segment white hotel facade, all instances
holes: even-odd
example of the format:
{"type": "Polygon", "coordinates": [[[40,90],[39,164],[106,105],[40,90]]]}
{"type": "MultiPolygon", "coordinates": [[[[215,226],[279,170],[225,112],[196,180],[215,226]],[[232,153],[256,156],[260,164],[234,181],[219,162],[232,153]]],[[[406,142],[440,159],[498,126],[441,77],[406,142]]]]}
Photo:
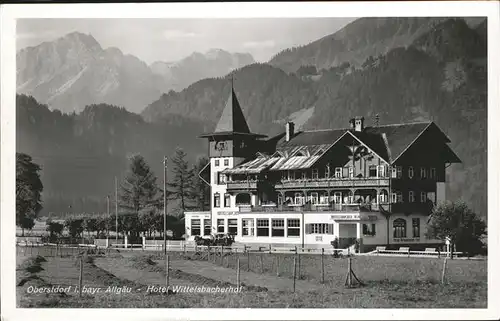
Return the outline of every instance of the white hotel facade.
{"type": "Polygon", "coordinates": [[[331,247],[331,242],[337,238],[340,248],[345,248],[357,241],[361,251],[369,251],[378,246],[394,247],[407,246],[413,249],[443,245],[442,241],[429,239],[425,235],[427,219],[434,204],[445,200],[445,172],[448,165],[461,161],[447,145],[451,140],[433,123],[427,122],[366,127],[363,118],[353,118],[347,128],[296,132],[293,123],[287,123],[284,133],[268,139],[263,135],[251,134],[233,89],[214,132],[202,135],[209,140],[210,176],[211,210],[206,212],[185,212],[186,235],[188,240],[193,240],[196,235],[205,236],[218,233],[232,233],[237,243],[256,246],[294,246],[310,248],[331,247]]]}

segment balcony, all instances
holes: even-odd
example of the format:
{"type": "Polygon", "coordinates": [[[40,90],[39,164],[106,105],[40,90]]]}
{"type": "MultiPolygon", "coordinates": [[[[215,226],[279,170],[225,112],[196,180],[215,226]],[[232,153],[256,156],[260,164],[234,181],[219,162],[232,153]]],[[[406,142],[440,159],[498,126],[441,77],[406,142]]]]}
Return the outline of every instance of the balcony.
{"type": "Polygon", "coordinates": [[[379,211],[381,207],[389,204],[380,204],[371,203],[367,204],[317,204],[295,205],[268,205],[252,206],[248,205],[240,206],[239,209],[240,213],[257,212],[261,213],[274,212],[343,212],[368,212],[379,211]]]}
{"type": "Polygon", "coordinates": [[[329,179],[301,180],[284,180],[280,182],[275,185],[276,189],[280,189],[313,188],[322,188],[345,187],[360,187],[383,186],[389,186],[389,178],[331,178],[329,179]]]}
{"type": "Polygon", "coordinates": [[[242,181],[227,181],[227,189],[230,190],[256,190],[257,188],[257,181],[255,180],[246,180],[242,181]]]}

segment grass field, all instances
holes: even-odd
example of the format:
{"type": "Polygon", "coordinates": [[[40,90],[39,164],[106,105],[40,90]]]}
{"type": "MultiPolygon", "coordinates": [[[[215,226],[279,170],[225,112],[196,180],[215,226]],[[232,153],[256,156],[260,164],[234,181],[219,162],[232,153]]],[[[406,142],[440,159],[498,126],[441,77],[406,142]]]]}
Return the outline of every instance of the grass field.
{"type": "MultiPolygon", "coordinates": [[[[274,308],[290,307],[333,308],[486,308],[487,296],[487,261],[448,260],[447,284],[439,284],[443,260],[426,258],[399,258],[360,256],[352,258],[354,272],[366,284],[362,287],[348,289],[344,287],[347,260],[325,257],[325,284],[321,284],[321,265],[319,256],[305,255],[301,257],[301,280],[297,281],[297,292],[292,292],[292,255],[263,254],[262,259],[263,274],[261,271],[260,254],[253,254],[250,258],[250,272],[247,272],[247,256],[240,254],[241,281],[244,285],[241,293],[179,293],[168,295],[146,292],[147,285],[165,285],[165,266],[160,257],[141,252],[122,252],[118,254],[85,259],[83,284],[88,287],[126,286],[131,291],[118,294],[101,292],[92,294],[86,293],[80,299],[75,291],[65,294],[28,294],[27,289],[30,285],[47,286],[57,285],[74,287],[78,284],[79,268],[78,259],[72,256],[64,257],[45,257],[45,261],[28,256],[18,256],[17,282],[23,284],[17,287],[17,301],[19,307],[62,307],[85,308],[111,307],[134,308],[150,307],[191,308],[229,308],[233,307],[274,308]],[[280,260],[280,277],[276,277],[276,256],[280,260]]],[[[221,265],[220,256],[216,258],[216,262],[203,260],[191,254],[169,253],[171,260],[170,285],[191,285],[217,287],[236,286],[235,269],[237,258],[236,254],[224,256],[221,265]]]]}

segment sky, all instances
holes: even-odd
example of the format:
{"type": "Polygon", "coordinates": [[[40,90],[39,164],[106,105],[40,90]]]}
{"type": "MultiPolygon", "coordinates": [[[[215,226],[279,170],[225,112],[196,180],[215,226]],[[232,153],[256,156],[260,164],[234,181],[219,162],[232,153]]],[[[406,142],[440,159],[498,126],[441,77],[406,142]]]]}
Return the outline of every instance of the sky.
{"type": "Polygon", "coordinates": [[[284,49],[299,45],[303,45],[335,32],[355,19],[353,18],[250,18],[228,19],[151,19],[18,19],[17,24],[17,36],[16,40],[17,50],[30,46],[35,46],[46,41],[52,41],[69,33],[76,31],[92,35],[101,45],[104,49],[110,47],[117,47],[125,54],[132,54],[149,64],[156,61],[176,61],[185,57],[196,51],[203,53],[213,48],[217,48],[232,52],[246,52],[251,53],[256,61],[263,62],[267,61],[275,54],[284,49]]]}

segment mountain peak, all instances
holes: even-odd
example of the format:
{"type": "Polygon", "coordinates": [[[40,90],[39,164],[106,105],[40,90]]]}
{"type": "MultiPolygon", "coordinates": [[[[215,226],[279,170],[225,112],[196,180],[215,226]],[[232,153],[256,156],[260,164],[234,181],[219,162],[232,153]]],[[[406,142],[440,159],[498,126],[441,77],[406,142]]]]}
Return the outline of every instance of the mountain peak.
{"type": "Polygon", "coordinates": [[[67,34],[59,39],[61,41],[67,41],[81,44],[88,48],[97,48],[101,49],[100,45],[94,37],[89,33],[90,34],[86,34],[76,31],[67,34]]]}

